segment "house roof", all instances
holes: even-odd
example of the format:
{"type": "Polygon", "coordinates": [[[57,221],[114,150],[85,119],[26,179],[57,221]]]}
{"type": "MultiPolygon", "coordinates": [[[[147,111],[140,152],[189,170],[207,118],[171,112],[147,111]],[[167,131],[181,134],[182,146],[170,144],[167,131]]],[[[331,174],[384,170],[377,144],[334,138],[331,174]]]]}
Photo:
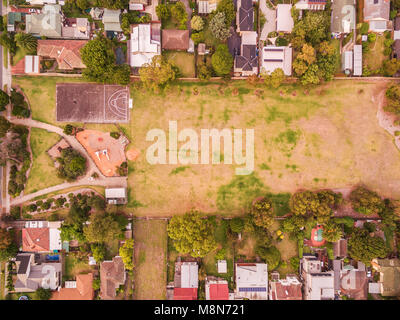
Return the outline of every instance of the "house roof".
{"type": "Polygon", "coordinates": [[[64,23],[62,29],[62,37],[64,38],[81,39],[89,39],[90,33],[90,26],[89,22],[87,18],[66,18],[65,20],[64,18],[64,23]]]}
{"type": "Polygon", "coordinates": [[[167,29],[163,29],[162,32],[162,48],[168,50],[187,50],[189,47],[189,30],[179,30],[167,29]]]}
{"type": "Polygon", "coordinates": [[[35,73],[39,73],[40,57],[38,56],[26,55],[24,58],[19,61],[16,65],[11,67],[12,74],[24,74],[35,73]]]}
{"type": "Polygon", "coordinates": [[[254,27],[253,25],[254,23],[254,11],[253,7],[252,0],[241,0],[240,2],[241,4],[237,11],[238,19],[238,23],[239,31],[252,31],[254,27]]]}
{"type": "Polygon", "coordinates": [[[45,5],[43,8],[42,13],[38,14],[31,14],[26,16],[26,32],[38,36],[45,36],[51,38],[60,38],[62,35],[62,17],[60,13],[61,9],[61,5],[45,5]]]}
{"type": "Polygon", "coordinates": [[[113,198],[126,198],[126,189],[124,188],[106,188],[105,191],[105,195],[106,199],[113,198]]]}
{"type": "Polygon", "coordinates": [[[270,300],[302,300],[302,285],[297,278],[293,277],[287,277],[286,279],[282,279],[275,281],[270,282],[270,300]]]}
{"type": "Polygon", "coordinates": [[[356,76],[361,76],[362,74],[362,45],[354,45],[353,50],[353,56],[354,60],[353,67],[354,65],[353,75],[356,76]]]}
{"type": "MultiPolygon", "coordinates": [[[[151,24],[141,24],[133,26],[131,34],[131,54],[130,65],[133,67],[140,67],[147,63],[150,63],[153,57],[161,54],[161,46],[160,41],[153,39],[152,34],[153,29],[151,24]]],[[[160,28],[160,24],[157,24],[159,28],[160,28]]],[[[158,34],[160,31],[158,29],[158,34]]]]}
{"type": "Polygon", "coordinates": [[[346,257],[347,255],[347,240],[345,239],[341,239],[338,241],[333,243],[333,253],[335,257],[346,257]]]}
{"type": "Polygon", "coordinates": [[[398,60],[399,58],[400,60],[400,40],[398,39],[399,40],[395,40],[395,41],[392,47],[393,47],[394,52],[398,60]]]}
{"type": "Polygon", "coordinates": [[[120,23],[120,18],[121,10],[113,10],[105,8],[104,11],[103,18],[102,16],[102,21],[104,25],[104,30],[107,31],[111,31],[120,32],[122,31],[120,23]]]}
{"type": "Polygon", "coordinates": [[[292,48],[290,47],[267,46],[262,49],[262,67],[266,72],[270,73],[278,68],[282,69],[285,75],[290,76],[292,73],[292,48]]]}
{"type": "Polygon", "coordinates": [[[116,289],[125,282],[125,268],[121,256],[116,256],[110,261],[103,261],[100,265],[100,282],[101,280],[100,295],[101,299],[106,300],[110,300],[115,299],[116,295],[116,289]]]}
{"type": "Polygon", "coordinates": [[[277,7],[277,31],[290,32],[291,32],[294,26],[294,22],[292,17],[291,15],[291,11],[292,5],[290,4],[278,4],[277,7]]]}
{"type": "Polygon", "coordinates": [[[217,284],[210,284],[209,289],[210,300],[229,300],[229,294],[228,283],[219,283],[217,284]]]}
{"type": "Polygon", "coordinates": [[[389,20],[390,14],[390,0],[364,0],[364,7],[363,11],[364,17],[364,21],[368,21],[376,19],[380,20],[381,19],[385,20],[389,20]]]}
{"type": "Polygon", "coordinates": [[[196,262],[185,262],[181,264],[181,288],[197,288],[198,286],[198,266],[196,262]]]}
{"type": "Polygon", "coordinates": [[[37,53],[39,56],[48,57],[58,60],[57,61],[59,69],[69,70],[76,69],[81,69],[86,67],[82,61],[80,53],[80,49],[85,46],[88,41],[84,40],[38,40],[37,53]]]}
{"type": "Polygon", "coordinates": [[[258,60],[256,54],[256,45],[242,45],[242,51],[240,56],[236,56],[235,59],[235,69],[240,69],[244,71],[251,71],[258,66],[258,60]]]}
{"type": "Polygon", "coordinates": [[[43,252],[50,251],[50,235],[49,228],[23,228],[22,231],[22,245],[23,251],[30,252],[43,252]]]}
{"type": "Polygon", "coordinates": [[[355,0],[332,0],[331,28],[331,32],[338,33],[349,32],[355,28],[355,0]],[[354,10],[349,10],[349,6],[353,7],[354,10]]]}
{"type": "Polygon", "coordinates": [[[75,288],[61,288],[60,290],[53,293],[51,300],[93,300],[94,294],[93,285],[92,287],[93,281],[93,272],[88,274],[81,274],[76,276],[76,284],[75,288]]]}
{"type": "Polygon", "coordinates": [[[174,300],[197,300],[197,288],[174,288],[174,300]]]}
{"type": "Polygon", "coordinates": [[[367,300],[367,293],[368,287],[367,289],[368,279],[365,271],[354,269],[351,270],[342,270],[341,274],[340,283],[340,288],[343,293],[354,299],[359,300],[367,300]]]}
{"type": "Polygon", "coordinates": [[[394,30],[400,30],[400,16],[397,16],[394,20],[394,30]]]}

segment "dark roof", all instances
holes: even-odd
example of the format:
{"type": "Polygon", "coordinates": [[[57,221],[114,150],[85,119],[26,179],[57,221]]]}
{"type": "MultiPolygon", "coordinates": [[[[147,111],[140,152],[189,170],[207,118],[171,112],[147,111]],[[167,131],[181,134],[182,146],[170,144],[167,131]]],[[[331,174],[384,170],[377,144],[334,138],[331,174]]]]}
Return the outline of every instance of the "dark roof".
{"type": "Polygon", "coordinates": [[[231,30],[230,34],[231,34],[227,41],[230,54],[234,57],[240,54],[241,42],[241,38],[239,34],[235,31],[233,27],[231,27],[230,32],[231,30]]]}
{"type": "Polygon", "coordinates": [[[244,71],[251,71],[253,68],[258,66],[258,60],[256,54],[256,45],[243,45],[242,48],[242,52],[240,56],[236,56],[235,62],[235,66],[236,68],[240,68],[244,71]]]}
{"type": "Polygon", "coordinates": [[[162,32],[162,48],[168,50],[187,50],[189,47],[189,30],[181,30],[163,29],[162,32]]]}
{"type": "Polygon", "coordinates": [[[394,21],[394,30],[400,30],[400,17],[398,16],[397,16],[394,21]]]}
{"type": "Polygon", "coordinates": [[[393,43],[394,58],[400,59],[400,40],[395,40],[394,45],[393,43]]]}
{"type": "Polygon", "coordinates": [[[20,263],[17,273],[20,274],[25,274],[29,265],[30,257],[30,255],[17,255],[16,260],[17,261],[21,262],[20,263]]]}
{"type": "Polygon", "coordinates": [[[242,31],[252,31],[253,29],[253,24],[254,12],[252,4],[252,0],[242,0],[241,2],[241,6],[239,10],[239,30],[242,31]]]}

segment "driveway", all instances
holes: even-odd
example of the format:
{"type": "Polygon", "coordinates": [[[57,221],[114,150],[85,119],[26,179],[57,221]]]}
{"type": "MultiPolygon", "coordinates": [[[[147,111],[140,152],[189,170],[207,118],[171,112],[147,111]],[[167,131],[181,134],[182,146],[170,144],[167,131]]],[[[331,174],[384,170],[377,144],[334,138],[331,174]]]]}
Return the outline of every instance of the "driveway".
{"type": "Polygon", "coordinates": [[[261,12],[265,15],[266,21],[261,32],[260,39],[260,40],[264,41],[266,40],[269,33],[273,31],[276,31],[276,10],[272,9],[269,8],[265,2],[269,0],[260,0],[260,8],[261,12]]]}

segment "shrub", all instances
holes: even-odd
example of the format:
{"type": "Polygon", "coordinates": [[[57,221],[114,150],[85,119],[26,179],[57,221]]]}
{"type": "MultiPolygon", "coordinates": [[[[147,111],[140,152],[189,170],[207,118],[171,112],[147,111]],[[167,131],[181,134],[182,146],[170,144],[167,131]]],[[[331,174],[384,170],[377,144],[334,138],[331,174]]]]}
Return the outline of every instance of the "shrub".
{"type": "Polygon", "coordinates": [[[55,213],[51,214],[48,218],[47,221],[58,221],[59,219],[59,217],[57,213],[55,213]]]}
{"type": "Polygon", "coordinates": [[[72,135],[74,131],[75,127],[69,124],[68,124],[64,127],[64,131],[63,132],[68,135],[72,135]]]}
{"type": "Polygon", "coordinates": [[[9,102],[10,100],[10,98],[7,93],[0,89],[0,107],[4,108],[9,102]]]}
{"type": "Polygon", "coordinates": [[[24,118],[29,118],[30,116],[30,111],[29,109],[24,107],[20,105],[14,105],[12,109],[12,115],[17,117],[24,118]]]}
{"type": "Polygon", "coordinates": [[[360,28],[360,32],[363,36],[364,35],[368,34],[369,27],[369,23],[365,22],[363,23],[362,24],[360,28]]]}
{"type": "Polygon", "coordinates": [[[372,43],[376,41],[376,37],[377,37],[375,33],[369,33],[368,36],[368,42],[372,43]]]}
{"type": "Polygon", "coordinates": [[[224,260],[226,256],[226,250],[227,249],[223,248],[217,252],[215,256],[215,259],[218,260],[224,260]]]}
{"type": "Polygon", "coordinates": [[[17,206],[12,206],[10,210],[10,214],[14,220],[20,219],[21,217],[21,207],[17,206]]]}
{"type": "Polygon", "coordinates": [[[288,43],[287,39],[280,37],[279,36],[276,40],[276,46],[287,46],[288,44],[288,43]]]}
{"type": "Polygon", "coordinates": [[[195,45],[199,45],[197,44],[204,42],[205,40],[204,32],[203,31],[196,33],[192,33],[191,38],[193,41],[195,45]]]}
{"type": "Polygon", "coordinates": [[[204,80],[209,80],[211,78],[212,74],[212,70],[207,65],[203,64],[201,65],[199,65],[197,69],[197,75],[199,79],[204,80]]]}
{"type": "Polygon", "coordinates": [[[120,133],[118,132],[111,132],[110,135],[112,137],[115,139],[119,139],[120,135],[120,133]]]}
{"type": "Polygon", "coordinates": [[[394,134],[395,136],[399,136],[400,135],[400,131],[395,131],[394,134]]]}
{"type": "Polygon", "coordinates": [[[196,31],[199,31],[203,30],[204,26],[204,22],[202,18],[199,16],[193,16],[191,20],[191,28],[196,31]]]}
{"type": "Polygon", "coordinates": [[[242,232],[244,227],[244,223],[242,219],[238,217],[236,217],[230,220],[230,227],[232,231],[233,232],[237,233],[241,233],[242,232]]]}

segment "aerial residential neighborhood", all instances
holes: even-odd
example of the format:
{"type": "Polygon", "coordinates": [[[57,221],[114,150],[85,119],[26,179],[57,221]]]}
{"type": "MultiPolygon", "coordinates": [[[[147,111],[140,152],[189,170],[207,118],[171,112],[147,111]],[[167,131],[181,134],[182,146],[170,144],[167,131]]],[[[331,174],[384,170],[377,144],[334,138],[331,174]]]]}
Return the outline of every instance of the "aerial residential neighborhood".
{"type": "Polygon", "coordinates": [[[0,9],[0,300],[160,300],[167,304],[174,300],[213,300],[239,304],[253,300],[400,300],[400,0],[3,0],[0,9]]]}

